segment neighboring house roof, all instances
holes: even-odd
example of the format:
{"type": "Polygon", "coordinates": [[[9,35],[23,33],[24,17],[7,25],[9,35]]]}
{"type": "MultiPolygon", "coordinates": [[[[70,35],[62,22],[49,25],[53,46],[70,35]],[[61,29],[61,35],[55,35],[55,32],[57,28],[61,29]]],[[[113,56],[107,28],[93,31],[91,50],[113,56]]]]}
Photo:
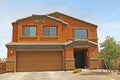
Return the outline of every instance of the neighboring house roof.
{"type": "Polygon", "coordinates": [[[25,18],[19,19],[17,21],[12,23],[12,24],[22,21],[28,20],[34,18],[38,18],[36,19],[43,18],[41,19],[45,18],[49,18],[50,19],[61,23],[66,25],[69,24],[60,19],[47,15],[33,15],[25,18]]]}
{"type": "Polygon", "coordinates": [[[96,27],[98,26],[92,23],[88,22],[82,20],[68,15],[58,12],[53,12],[46,15],[51,15],[58,14],[66,16],[75,20],[83,22],[94,26],[96,27]]]}

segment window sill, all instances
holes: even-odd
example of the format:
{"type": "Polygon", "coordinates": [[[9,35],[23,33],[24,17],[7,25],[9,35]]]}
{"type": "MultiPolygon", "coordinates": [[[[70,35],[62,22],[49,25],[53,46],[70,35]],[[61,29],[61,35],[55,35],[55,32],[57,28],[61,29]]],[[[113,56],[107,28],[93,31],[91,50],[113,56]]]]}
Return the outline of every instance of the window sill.
{"type": "Polygon", "coordinates": [[[20,38],[38,38],[38,36],[23,36],[20,38]]]}
{"type": "Polygon", "coordinates": [[[41,38],[58,38],[58,36],[44,36],[41,38]]]}

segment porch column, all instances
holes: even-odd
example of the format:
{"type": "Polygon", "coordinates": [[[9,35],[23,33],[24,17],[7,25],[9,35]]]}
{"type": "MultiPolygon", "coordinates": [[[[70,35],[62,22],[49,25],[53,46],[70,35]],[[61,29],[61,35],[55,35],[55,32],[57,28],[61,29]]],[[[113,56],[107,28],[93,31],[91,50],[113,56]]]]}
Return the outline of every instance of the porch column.
{"type": "Polygon", "coordinates": [[[16,72],[16,51],[13,49],[8,49],[8,54],[7,52],[8,57],[7,55],[6,67],[6,71],[9,72],[16,72]]]}
{"type": "Polygon", "coordinates": [[[99,68],[99,64],[100,64],[97,58],[98,50],[98,48],[96,47],[90,47],[89,50],[89,68],[92,69],[98,69],[99,68]]]}
{"type": "Polygon", "coordinates": [[[65,70],[71,70],[75,69],[74,56],[74,52],[72,47],[71,46],[67,46],[65,49],[65,59],[64,57],[65,65],[65,70]]]}

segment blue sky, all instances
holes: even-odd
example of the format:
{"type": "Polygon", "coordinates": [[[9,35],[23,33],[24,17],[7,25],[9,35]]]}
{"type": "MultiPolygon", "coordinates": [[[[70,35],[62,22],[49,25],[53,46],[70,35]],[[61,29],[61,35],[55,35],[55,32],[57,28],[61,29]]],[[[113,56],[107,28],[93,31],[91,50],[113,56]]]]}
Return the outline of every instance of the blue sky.
{"type": "Polygon", "coordinates": [[[110,36],[115,38],[118,41],[120,41],[120,0],[0,0],[0,37],[0,58],[8,57],[7,56],[7,48],[6,50],[5,44],[11,41],[12,35],[12,27],[11,23],[17,20],[18,19],[23,18],[29,16],[30,16],[33,14],[45,14],[50,13],[56,11],[64,13],[82,20],[84,20],[88,22],[94,23],[94,24],[98,25],[98,33],[99,43],[104,41],[106,37],[106,36],[110,36]]]}

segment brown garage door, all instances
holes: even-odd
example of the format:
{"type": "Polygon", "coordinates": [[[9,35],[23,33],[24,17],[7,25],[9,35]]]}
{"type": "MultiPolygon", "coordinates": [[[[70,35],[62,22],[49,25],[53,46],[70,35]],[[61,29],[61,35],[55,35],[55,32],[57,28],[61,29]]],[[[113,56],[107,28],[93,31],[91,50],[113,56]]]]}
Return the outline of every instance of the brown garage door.
{"type": "Polygon", "coordinates": [[[58,70],[62,70],[62,52],[28,52],[30,51],[26,52],[20,51],[22,52],[17,52],[16,56],[17,54],[17,61],[16,65],[17,71],[43,71],[58,70]]]}

